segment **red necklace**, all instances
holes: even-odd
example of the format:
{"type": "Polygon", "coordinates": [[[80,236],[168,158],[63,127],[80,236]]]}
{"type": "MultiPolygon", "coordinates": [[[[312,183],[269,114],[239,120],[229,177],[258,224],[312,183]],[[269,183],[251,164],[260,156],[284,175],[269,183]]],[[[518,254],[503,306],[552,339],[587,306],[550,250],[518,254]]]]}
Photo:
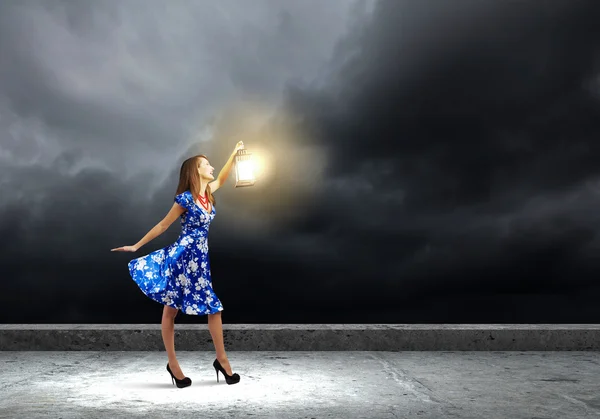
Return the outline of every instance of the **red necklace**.
{"type": "Polygon", "coordinates": [[[208,211],[209,205],[209,201],[207,195],[203,196],[198,196],[200,202],[203,208],[207,211],[208,211]]]}

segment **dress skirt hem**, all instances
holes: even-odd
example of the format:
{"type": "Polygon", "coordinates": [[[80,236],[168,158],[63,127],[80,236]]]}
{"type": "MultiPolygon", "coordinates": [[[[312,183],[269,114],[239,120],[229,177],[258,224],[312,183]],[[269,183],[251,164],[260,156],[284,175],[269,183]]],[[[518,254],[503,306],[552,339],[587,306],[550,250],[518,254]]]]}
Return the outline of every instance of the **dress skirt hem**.
{"type": "Polygon", "coordinates": [[[224,310],[222,306],[218,307],[211,311],[192,313],[186,312],[182,305],[172,304],[167,304],[163,302],[160,298],[148,293],[144,292],[142,288],[138,286],[138,287],[142,293],[153,301],[162,305],[177,309],[183,313],[183,314],[201,316],[206,315],[215,314],[224,310]]]}

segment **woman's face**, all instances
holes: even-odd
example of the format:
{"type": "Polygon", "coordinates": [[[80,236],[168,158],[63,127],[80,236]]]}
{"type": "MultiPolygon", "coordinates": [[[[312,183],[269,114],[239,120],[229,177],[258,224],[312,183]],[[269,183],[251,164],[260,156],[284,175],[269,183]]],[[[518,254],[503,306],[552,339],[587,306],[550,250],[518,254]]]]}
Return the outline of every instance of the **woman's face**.
{"type": "Polygon", "coordinates": [[[198,159],[198,172],[201,178],[211,180],[215,179],[214,178],[213,174],[214,170],[214,169],[210,164],[205,158],[202,157],[198,159]]]}

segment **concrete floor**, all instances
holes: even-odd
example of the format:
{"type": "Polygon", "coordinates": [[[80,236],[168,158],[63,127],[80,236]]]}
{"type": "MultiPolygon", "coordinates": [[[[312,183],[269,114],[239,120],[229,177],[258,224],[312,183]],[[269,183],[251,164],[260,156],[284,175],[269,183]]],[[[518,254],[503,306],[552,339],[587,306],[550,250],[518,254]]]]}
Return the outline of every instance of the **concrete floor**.
{"type": "Polygon", "coordinates": [[[183,371],[194,380],[192,386],[184,389],[174,387],[166,370],[166,355],[162,352],[0,352],[0,418],[101,418],[168,418],[339,418],[511,418],[600,418],[600,352],[239,352],[229,351],[229,357],[234,369],[242,378],[239,384],[227,386],[223,379],[217,384],[212,364],[213,352],[178,352],[183,371]]]}

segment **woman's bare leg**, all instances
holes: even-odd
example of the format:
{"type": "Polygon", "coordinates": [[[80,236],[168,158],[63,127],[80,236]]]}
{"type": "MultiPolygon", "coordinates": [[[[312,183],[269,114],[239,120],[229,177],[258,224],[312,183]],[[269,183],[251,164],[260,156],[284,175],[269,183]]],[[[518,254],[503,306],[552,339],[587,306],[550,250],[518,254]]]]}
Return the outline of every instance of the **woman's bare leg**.
{"type": "Polygon", "coordinates": [[[175,353],[174,338],[174,320],[179,310],[165,305],[163,311],[161,326],[161,334],[168,357],[168,362],[171,370],[177,379],[183,379],[185,376],[180,367],[175,353]]]}
{"type": "Polygon", "coordinates": [[[222,326],[221,312],[216,312],[218,313],[208,315],[208,325],[209,329],[213,342],[216,352],[216,357],[219,362],[226,371],[228,375],[233,375],[224,347],[224,342],[222,326]]]}

